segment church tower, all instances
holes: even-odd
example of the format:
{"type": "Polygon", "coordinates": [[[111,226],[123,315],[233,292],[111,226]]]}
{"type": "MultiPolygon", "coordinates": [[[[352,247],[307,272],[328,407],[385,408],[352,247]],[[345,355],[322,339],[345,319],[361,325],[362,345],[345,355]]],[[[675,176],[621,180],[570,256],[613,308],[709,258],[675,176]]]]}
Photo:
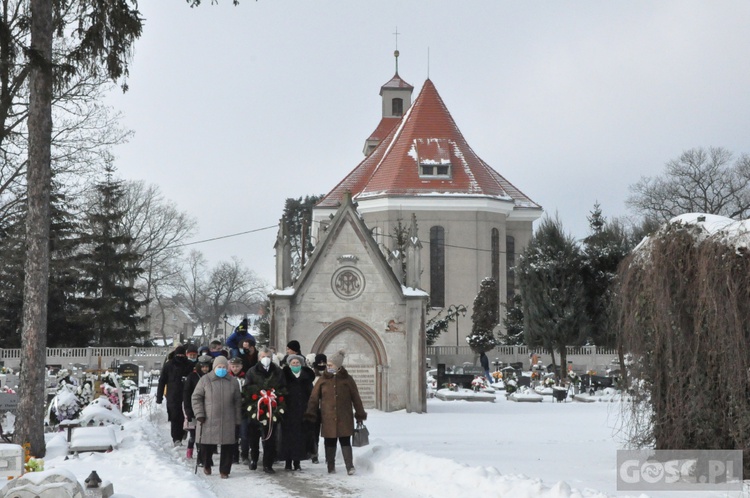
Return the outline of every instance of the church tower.
{"type": "Polygon", "coordinates": [[[466,317],[459,321],[460,334],[442,336],[435,345],[467,346],[465,339],[471,328],[472,305],[483,279],[490,277],[498,282],[500,304],[513,296],[517,287],[513,268],[532,237],[534,221],[540,218],[543,212],[540,206],[478,156],[461,133],[432,81],[427,78],[417,98],[411,101],[412,86],[401,79],[397,70],[395,76],[381,87],[382,117],[378,126],[366,141],[365,158],[316,205],[313,211],[314,231],[324,231],[347,192],[351,194],[358,211],[380,245],[383,254],[394,255],[394,233],[415,217],[425,250],[422,256],[421,287],[429,293],[431,307],[436,308],[464,305],[468,310],[466,317]]]}
{"type": "Polygon", "coordinates": [[[377,146],[400,121],[405,112],[411,107],[411,98],[414,87],[402,79],[398,73],[398,62],[399,52],[397,49],[394,53],[396,64],[396,71],[394,76],[387,82],[381,86],[380,95],[382,99],[382,117],[378,126],[366,141],[363,151],[365,156],[368,156],[377,146]]]}

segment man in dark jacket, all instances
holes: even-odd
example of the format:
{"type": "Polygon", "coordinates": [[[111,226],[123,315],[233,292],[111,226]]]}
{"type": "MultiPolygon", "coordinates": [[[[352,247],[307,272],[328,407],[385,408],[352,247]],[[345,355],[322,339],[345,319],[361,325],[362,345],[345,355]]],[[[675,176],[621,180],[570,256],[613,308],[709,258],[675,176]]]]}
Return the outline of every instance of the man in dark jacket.
{"type": "Polygon", "coordinates": [[[156,396],[156,403],[161,405],[166,391],[168,421],[169,420],[171,424],[171,435],[174,446],[182,445],[182,441],[185,435],[183,427],[184,421],[184,416],[182,407],[184,386],[183,382],[193,369],[194,363],[189,360],[186,355],[187,352],[185,346],[177,346],[173,352],[172,358],[165,363],[160,376],[156,396]]]}
{"type": "MultiPolygon", "coordinates": [[[[277,391],[285,385],[281,368],[271,361],[272,352],[266,347],[259,349],[259,362],[246,373],[243,400],[251,399],[251,394],[257,391],[274,389],[277,391]]],[[[256,470],[260,451],[260,440],[263,436],[263,471],[270,474],[276,473],[272,467],[276,457],[277,433],[276,424],[263,430],[258,420],[250,420],[248,431],[250,447],[250,470],[256,470]]],[[[247,409],[247,403],[242,408],[247,409]]]]}
{"type": "Polygon", "coordinates": [[[255,341],[254,337],[249,333],[247,317],[239,324],[235,329],[231,335],[226,339],[226,347],[230,349],[230,357],[237,357],[243,340],[251,340],[255,341]]]}

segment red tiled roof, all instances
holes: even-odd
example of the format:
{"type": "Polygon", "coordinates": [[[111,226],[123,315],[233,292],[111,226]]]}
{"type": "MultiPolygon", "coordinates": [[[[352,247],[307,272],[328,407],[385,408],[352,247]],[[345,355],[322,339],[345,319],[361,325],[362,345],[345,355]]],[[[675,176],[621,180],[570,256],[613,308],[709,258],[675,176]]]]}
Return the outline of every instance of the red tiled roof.
{"type": "Polygon", "coordinates": [[[414,87],[405,81],[396,73],[393,78],[384,84],[381,88],[380,95],[382,96],[383,89],[407,89],[412,90],[414,87]]]}
{"type": "Polygon", "coordinates": [[[383,140],[393,129],[401,121],[401,117],[383,117],[377,127],[370,136],[367,140],[383,140]]]}
{"type": "Polygon", "coordinates": [[[400,121],[380,143],[377,148],[352,171],[318,203],[318,207],[336,207],[346,191],[350,191],[355,199],[395,196],[438,196],[446,194],[479,196],[513,200],[517,208],[541,208],[476,155],[464,138],[439,95],[432,82],[428,79],[411,107],[400,121]],[[446,178],[419,177],[420,164],[445,164],[451,164],[451,176],[446,178]]]}

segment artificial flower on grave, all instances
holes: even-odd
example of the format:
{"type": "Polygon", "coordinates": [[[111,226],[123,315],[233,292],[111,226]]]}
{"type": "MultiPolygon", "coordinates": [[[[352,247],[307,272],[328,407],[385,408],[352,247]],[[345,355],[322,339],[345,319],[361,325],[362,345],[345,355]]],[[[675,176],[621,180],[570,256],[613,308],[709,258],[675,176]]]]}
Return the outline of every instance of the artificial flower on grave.
{"type": "Polygon", "coordinates": [[[263,389],[255,385],[247,385],[243,390],[243,405],[248,413],[250,421],[256,421],[266,428],[281,420],[285,412],[286,404],[284,393],[273,388],[263,389]]]}
{"type": "Polygon", "coordinates": [[[504,381],[505,383],[505,388],[506,394],[510,394],[515,392],[516,390],[517,392],[517,381],[514,375],[513,378],[509,378],[504,381]]]}
{"type": "Polygon", "coordinates": [[[4,367],[0,367],[0,374],[12,374],[14,373],[12,369],[8,367],[2,366],[4,367]]]}
{"type": "Polygon", "coordinates": [[[503,378],[502,372],[498,371],[496,371],[491,373],[492,376],[495,381],[502,380],[503,378]]]}
{"type": "Polygon", "coordinates": [[[489,386],[485,377],[477,375],[471,382],[471,386],[474,392],[477,392],[481,390],[489,388],[489,386]]]}
{"type": "Polygon", "coordinates": [[[556,383],[555,378],[551,376],[550,377],[546,377],[543,381],[543,385],[546,387],[553,387],[556,383]]]}
{"type": "Polygon", "coordinates": [[[121,407],[121,390],[119,382],[119,375],[114,372],[107,371],[100,375],[101,384],[100,388],[103,395],[107,397],[111,404],[119,408],[121,407]]]}
{"type": "Polygon", "coordinates": [[[572,385],[579,386],[581,382],[581,377],[575,372],[571,370],[567,372],[567,376],[568,380],[572,385]]]}
{"type": "Polygon", "coordinates": [[[456,384],[454,383],[444,383],[442,387],[448,389],[452,391],[457,391],[458,389],[456,384]]]}
{"type": "Polygon", "coordinates": [[[6,385],[7,386],[2,386],[0,389],[0,393],[14,394],[17,393],[13,389],[6,385]]]}
{"type": "Polygon", "coordinates": [[[76,387],[63,381],[59,386],[55,395],[52,399],[47,409],[47,415],[44,422],[54,426],[65,420],[72,420],[77,419],[81,411],[82,407],[79,399],[76,395],[76,387]]]}
{"type": "Polygon", "coordinates": [[[539,379],[540,375],[539,372],[535,371],[534,370],[531,374],[531,378],[532,380],[536,380],[539,379]]]}
{"type": "Polygon", "coordinates": [[[31,456],[30,451],[30,443],[23,443],[24,457],[24,473],[33,472],[40,472],[44,470],[44,460],[31,456]]]}

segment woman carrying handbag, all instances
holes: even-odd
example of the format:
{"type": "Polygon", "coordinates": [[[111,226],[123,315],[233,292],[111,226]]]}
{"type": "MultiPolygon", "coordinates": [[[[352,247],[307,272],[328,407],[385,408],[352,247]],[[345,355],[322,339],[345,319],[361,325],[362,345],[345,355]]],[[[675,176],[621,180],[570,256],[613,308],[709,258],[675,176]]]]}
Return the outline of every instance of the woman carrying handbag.
{"type": "Polygon", "coordinates": [[[354,418],[360,425],[367,417],[355,382],[343,366],[345,352],[341,350],[328,358],[326,371],[316,383],[310,398],[305,416],[309,420],[316,420],[319,407],[321,415],[321,434],[324,439],[326,461],[329,473],[335,473],[335,461],[337,440],[340,445],[348,475],[353,475],[355,471],[352,452],[351,437],[354,433],[354,418]]]}

